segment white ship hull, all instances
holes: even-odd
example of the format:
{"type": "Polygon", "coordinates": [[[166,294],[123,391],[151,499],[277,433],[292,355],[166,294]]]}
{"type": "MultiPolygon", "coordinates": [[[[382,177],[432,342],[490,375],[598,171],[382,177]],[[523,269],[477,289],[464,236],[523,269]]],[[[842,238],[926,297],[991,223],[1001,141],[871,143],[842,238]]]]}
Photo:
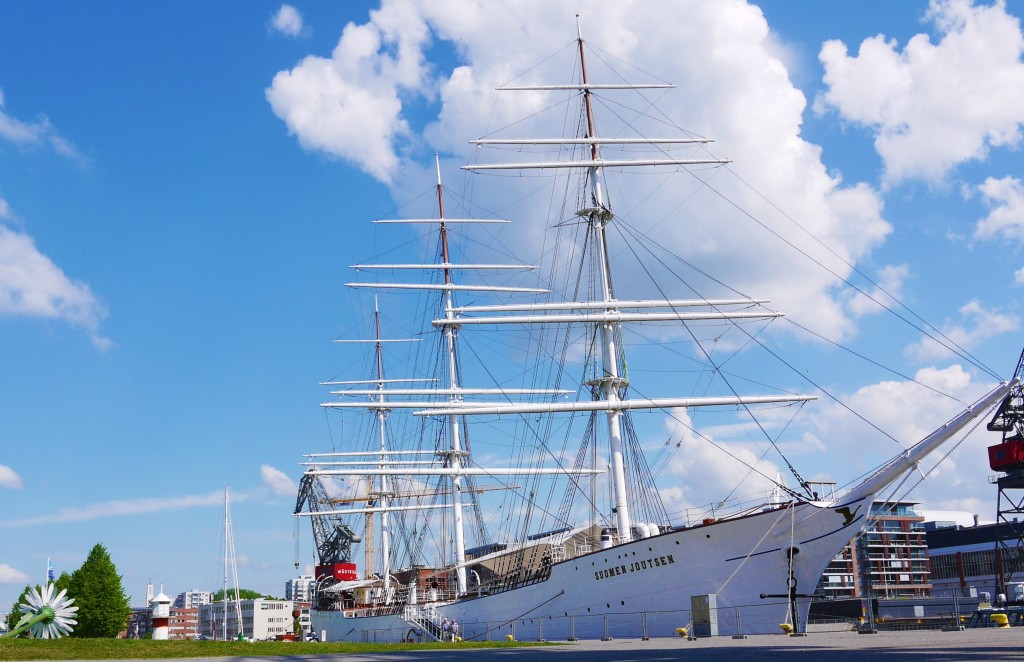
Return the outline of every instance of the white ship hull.
{"type": "MultiPolygon", "coordinates": [[[[811,594],[828,563],[861,528],[872,498],[838,504],[806,503],[658,535],[555,563],[548,579],[500,593],[435,605],[438,613],[458,622],[462,638],[475,640],[502,639],[511,634],[520,640],[616,637],[677,636],[676,628],[691,625],[690,596],[715,594],[718,635],[778,633],[780,624],[788,621],[789,593],[789,549],[796,548],[793,572],[798,594],[811,594]]],[[[399,614],[363,617],[358,610],[340,611],[315,611],[312,616],[314,631],[326,633],[327,641],[386,642],[432,637],[399,614]]],[[[806,617],[809,600],[799,600],[801,621],[806,617]]]]}
{"type": "MultiPolygon", "coordinates": [[[[433,262],[367,263],[356,268],[419,274],[409,282],[354,282],[352,288],[425,292],[443,313],[428,323],[439,332],[436,351],[408,351],[409,377],[385,378],[383,343],[419,340],[383,337],[375,298],[373,378],[324,383],[345,387],[323,406],[339,412],[366,410],[373,433],[352,438],[345,452],[310,454],[295,512],[308,503],[321,564],[335,570],[320,576],[318,604],[374,603],[372,610],[314,611],[313,627],[330,641],[391,641],[440,638],[442,618],[457,620],[464,640],[676,636],[679,627],[701,634],[772,633],[793,620],[791,596],[799,598],[796,620],[803,621],[817,582],[832,559],[862,529],[873,498],[1004,397],[1018,382],[1000,385],[930,435],[894,457],[841,497],[822,502],[786,459],[800,487],[792,489],[760,472],[769,467],[731,458],[776,485],[765,509],[643,538],[674,523],[661,500],[645,451],[666,428],[689,428],[704,441],[725,449],[688,422],[689,411],[716,409],[733,426],[732,416],[750,417],[775,452],[791,420],[758,420],[762,406],[801,406],[818,396],[796,393],[785,383],[763,394],[742,394],[722,364],[749,348],[751,367],[760,364],[760,330],[745,330],[719,345],[731,325],[768,324],[781,314],[722,285],[689,282],[691,269],[709,276],[626,222],[611,209],[605,168],[687,173],[690,168],[728,164],[710,153],[670,153],[674,148],[706,142],[700,138],[617,137],[639,131],[629,123],[600,132],[595,124],[592,91],[663,89],[670,84],[591,84],[585,65],[585,44],[578,29],[578,75],[570,84],[502,87],[507,91],[564,91],[581,104],[575,135],[569,138],[481,138],[476,145],[556,154],[518,163],[485,163],[475,156],[467,171],[570,172],[577,183],[552,183],[568,195],[562,206],[545,201],[555,242],[543,249],[551,271],[535,279],[528,265],[461,262],[449,251],[449,225],[471,227],[505,220],[446,217],[439,157],[436,218],[385,219],[380,222],[437,225],[438,245],[433,262]],[[471,456],[470,431],[480,422],[512,443],[491,446],[491,461],[508,452],[509,465],[485,466],[471,456]],[[497,338],[508,328],[519,340],[477,344],[464,372],[459,349],[463,332],[491,328],[497,338]],[[632,260],[626,292],[657,292],[657,298],[618,298],[612,260],[632,260]],[[423,603],[424,577],[439,590],[457,590],[461,599],[423,603]],[[471,479],[485,476],[499,483],[487,487],[507,494],[484,505],[471,479]],[[663,324],[670,347],[631,330],[642,323],[663,324]],[[664,378],[644,387],[632,385],[629,365],[640,379],[653,363],[664,378]],[[689,371],[690,359],[702,366],[694,383],[661,393],[689,371]],[[353,544],[362,544],[364,581],[355,581],[353,544]],[[640,146],[658,157],[622,150],[625,160],[601,156],[628,145],[640,146]],[[593,540],[628,540],[636,530],[639,539],[590,552],[593,540]],[[647,412],[657,419],[638,430],[631,412],[647,412]],[[639,360],[627,365],[625,347],[643,344],[639,360]],[[693,597],[714,608],[709,619],[691,607],[693,597]],[[552,432],[563,427],[566,435],[559,450],[552,432]],[[642,275],[667,279],[643,288],[642,275]],[[485,387],[467,386],[462,377],[483,379],[485,387]],[[487,279],[473,273],[525,274],[487,279]],[[558,534],[579,535],[580,549],[558,534]],[[572,529],[572,522],[589,518],[589,528],[572,529]],[[320,479],[350,481],[327,489],[320,479]],[[473,595],[476,585],[495,593],[473,595]],[[411,424],[403,410],[422,420],[411,424]],[[428,538],[438,549],[423,550],[428,538]]],[[[683,444],[670,438],[656,458],[663,470],[683,444]]],[[[722,490],[734,496],[747,479],[722,490]]],[[[740,506],[718,501],[718,512],[740,506]]]]}

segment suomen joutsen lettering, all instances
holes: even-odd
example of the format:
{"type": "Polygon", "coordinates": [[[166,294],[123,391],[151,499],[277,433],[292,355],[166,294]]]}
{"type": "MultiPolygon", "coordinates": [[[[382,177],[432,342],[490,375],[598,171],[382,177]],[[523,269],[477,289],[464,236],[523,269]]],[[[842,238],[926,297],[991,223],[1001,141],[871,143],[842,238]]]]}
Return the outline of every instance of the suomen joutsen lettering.
{"type": "Polygon", "coordinates": [[[601,570],[595,572],[595,581],[639,571],[643,571],[676,563],[672,554],[663,556],[658,556],[631,562],[627,565],[617,565],[601,570]]]}

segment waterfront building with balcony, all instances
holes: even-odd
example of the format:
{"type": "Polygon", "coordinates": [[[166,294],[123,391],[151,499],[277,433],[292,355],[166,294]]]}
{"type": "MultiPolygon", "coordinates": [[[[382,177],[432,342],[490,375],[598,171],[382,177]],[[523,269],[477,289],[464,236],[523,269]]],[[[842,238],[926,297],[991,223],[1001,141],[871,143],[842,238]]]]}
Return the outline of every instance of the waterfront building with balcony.
{"type": "Polygon", "coordinates": [[[926,536],[923,517],[913,510],[918,502],[894,501],[876,502],[871,506],[871,518],[865,531],[857,540],[858,565],[860,569],[862,593],[875,597],[929,597],[932,589],[926,536]]]}
{"type": "Polygon", "coordinates": [[[900,501],[876,501],[871,506],[868,523],[863,532],[848,543],[829,564],[817,586],[815,592],[833,599],[865,597],[893,598],[902,597],[928,597],[932,591],[927,543],[923,523],[925,519],[914,510],[918,502],[900,501]]]}

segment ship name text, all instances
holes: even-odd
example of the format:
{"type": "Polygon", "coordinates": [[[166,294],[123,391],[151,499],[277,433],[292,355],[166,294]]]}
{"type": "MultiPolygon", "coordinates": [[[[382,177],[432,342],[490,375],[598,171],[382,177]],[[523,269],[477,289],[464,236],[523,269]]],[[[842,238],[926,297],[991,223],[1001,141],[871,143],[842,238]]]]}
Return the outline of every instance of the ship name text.
{"type": "Polygon", "coordinates": [[[666,555],[632,562],[627,565],[617,565],[601,570],[595,572],[595,580],[601,580],[612,577],[668,565],[675,563],[673,555],[666,555]]]}

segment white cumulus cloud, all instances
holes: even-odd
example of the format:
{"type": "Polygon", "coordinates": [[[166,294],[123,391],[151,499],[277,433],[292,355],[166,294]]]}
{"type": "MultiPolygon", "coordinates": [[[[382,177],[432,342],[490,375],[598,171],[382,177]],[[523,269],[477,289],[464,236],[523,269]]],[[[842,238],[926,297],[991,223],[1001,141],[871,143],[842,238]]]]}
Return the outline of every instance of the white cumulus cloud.
{"type": "Polygon", "coordinates": [[[261,475],[263,483],[267,487],[275,494],[281,496],[294,496],[297,491],[297,486],[295,482],[283,472],[269,465],[261,465],[261,475]]]}
{"type": "Polygon", "coordinates": [[[0,464],[0,487],[4,487],[12,489],[21,489],[23,486],[23,480],[13,469],[7,466],[0,464]]]}
{"type": "MultiPolygon", "coordinates": [[[[879,428],[867,425],[843,406],[822,400],[804,424],[823,440],[830,458],[843,458],[843,465],[839,473],[828,478],[846,480],[865,475],[877,468],[879,458],[894,456],[934,431],[996,385],[988,382],[980,382],[961,366],[956,364],[945,368],[928,367],[918,370],[913,377],[919,383],[903,380],[885,380],[861,388],[851,394],[840,394],[838,399],[879,428]]],[[[891,486],[879,498],[901,498],[913,487],[910,498],[926,503],[929,508],[985,512],[978,495],[991,494],[986,478],[990,473],[985,447],[999,442],[999,435],[986,431],[984,413],[976,427],[970,426],[921,463],[920,472],[911,472],[905,482],[891,486]],[[929,475],[921,482],[921,472],[929,475]]]]}
{"type": "MultiPolygon", "coordinates": [[[[762,459],[763,450],[748,442],[726,441],[718,437],[714,429],[697,429],[688,412],[677,408],[666,421],[671,443],[676,446],[667,465],[668,475],[676,479],[677,484],[662,491],[668,510],[675,512],[680,519],[699,519],[711,514],[706,495],[718,495],[732,491],[740,500],[755,495],[762,499],[775,489],[774,479],[781,474],[779,466],[769,459],[762,459]]],[[[722,429],[723,437],[736,430],[722,429]]]]}
{"type": "MultiPolygon", "coordinates": [[[[522,0],[512,12],[493,12],[484,1],[384,0],[364,24],[346,24],[331,55],[310,54],[289,70],[279,72],[265,92],[271,107],[302,147],[345,160],[398,191],[420,190],[433,178],[432,153],[446,155],[445,170],[478,159],[466,141],[517,121],[510,137],[559,135],[563,114],[547,115],[540,111],[557,106],[558,96],[549,93],[497,94],[495,88],[528,71],[524,83],[562,81],[571,69],[573,49],[563,48],[576,34],[575,13],[581,13],[584,37],[602,51],[592,67],[622,60],[679,89],[652,98],[661,112],[692,132],[716,138],[716,152],[734,160],[735,173],[702,174],[637,195],[643,204],[617,207],[619,215],[642,215],[650,240],[717,274],[732,273],[730,284],[741,291],[771,299],[779,309],[830,338],[840,339],[856,333],[853,321],[838,292],[856,264],[878,247],[890,233],[879,192],[866,183],[845,183],[822,164],[820,147],[801,138],[801,123],[807,100],[792,83],[762,11],[744,1],[654,3],[626,0],[612,4],[585,0],[570,8],[541,0],[522,0]],[[455,66],[426,62],[426,52],[444,41],[458,54],[455,66]],[[758,226],[719,197],[717,191],[769,228],[758,226]],[[795,249],[811,255],[832,272],[795,257],[795,249]],[[690,200],[700,214],[678,209],[680,199],[690,200]],[[562,53],[570,62],[543,59],[551,53],[562,53]],[[697,180],[709,176],[714,193],[697,180]],[[784,203],[784,216],[769,201],[784,203]]],[[[544,203],[532,198],[513,211],[523,254],[537,246],[544,227],[544,203]]],[[[527,178],[476,177],[474,198],[485,200],[500,184],[506,199],[525,199],[533,182],[527,178]]],[[[618,125],[620,110],[602,114],[602,133],[627,136],[632,127],[618,125]]],[[[611,83],[636,71],[605,71],[592,73],[611,83]]],[[[652,125],[646,135],[666,133],[664,126],[652,125]]],[[[648,116],[636,111],[627,120],[642,122],[648,116]]]]}
{"type": "MultiPolygon", "coordinates": [[[[95,346],[101,349],[108,349],[112,342],[100,334],[100,322],[107,314],[106,309],[92,292],[88,284],[70,278],[48,257],[39,250],[31,236],[0,224],[0,316],[27,317],[62,320],[72,325],[84,328],[90,335],[95,346]]],[[[0,218],[10,215],[9,206],[0,199],[0,218]]]]}
{"type": "Polygon", "coordinates": [[[904,281],[910,271],[906,265],[889,265],[879,270],[875,281],[876,285],[870,291],[854,293],[846,306],[854,316],[859,317],[869,314],[882,312],[883,306],[892,307],[901,298],[904,281]]]}
{"type": "Polygon", "coordinates": [[[1018,18],[1008,14],[1003,0],[987,5],[976,5],[970,0],[932,0],[926,16],[941,38],[934,44],[926,33],[913,36],[901,50],[895,41],[880,35],[862,41],[855,57],[848,54],[847,45],[834,39],[823,44],[819,57],[825,69],[826,90],[815,103],[818,110],[835,109],[842,118],[876,131],[875,146],[884,163],[886,183],[892,185],[911,178],[939,183],[958,163],[984,159],[990,147],[1017,146],[1021,139],[1020,125],[1024,120],[1024,42],[1018,18]]]}
{"type": "Polygon", "coordinates": [[[1024,241],[1024,183],[1015,177],[1008,176],[1001,178],[988,177],[977,189],[990,209],[987,216],[978,221],[975,232],[975,238],[991,238],[998,235],[1011,240],[1024,241]]]}
{"type": "Polygon", "coordinates": [[[294,37],[300,36],[303,32],[304,26],[303,18],[301,14],[293,5],[283,4],[271,20],[270,27],[274,30],[287,36],[294,37]]]}
{"type": "Polygon", "coordinates": [[[347,24],[330,58],[310,55],[290,71],[279,72],[265,93],[271,107],[305,148],[348,160],[381,181],[389,182],[399,166],[398,156],[394,153],[395,143],[409,134],[408,122],[402,116],[401,94],[421,89],[427,77],[422,49],[430,32],[413,7],[404,3],[387,3],[381,9],[372,13],[372,22],[363,25],[347,24]]]}
{"type": "MultiPolygon", "coordinates": [[[[995,310],[986,309],[978,300],[971,300],[959,309],[962,321],[958,323],[947,322],[942,329],[942,334],[956,345],[969,351],[977,347],[981,341],[1001,334],[1020,330],[1020,318],[1016,315],[995,310]]],[[[940,359],[951,355],[950,350],[937,340],[926,336],[906,349],[909,355],[920,360],[940,359]]]]}
{"type": "Polygon", "coordinates": [[[4,563],[0,563],[0,583],[5,584],[25,584],[29,582],[29,576],[4,563]]]}

